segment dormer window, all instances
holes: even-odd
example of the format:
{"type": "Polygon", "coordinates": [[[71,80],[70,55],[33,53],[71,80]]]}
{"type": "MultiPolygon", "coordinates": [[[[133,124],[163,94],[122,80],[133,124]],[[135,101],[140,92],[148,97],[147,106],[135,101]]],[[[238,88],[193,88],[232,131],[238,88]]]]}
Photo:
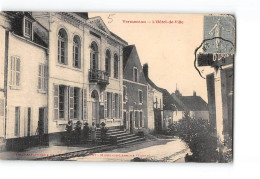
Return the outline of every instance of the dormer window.
{"type": "Polygon", "coordinates": [[[28,20],[30,19],[25,18],[24,21],[24,36],[28,38],[32,38],[32,21],[28,20]]]}

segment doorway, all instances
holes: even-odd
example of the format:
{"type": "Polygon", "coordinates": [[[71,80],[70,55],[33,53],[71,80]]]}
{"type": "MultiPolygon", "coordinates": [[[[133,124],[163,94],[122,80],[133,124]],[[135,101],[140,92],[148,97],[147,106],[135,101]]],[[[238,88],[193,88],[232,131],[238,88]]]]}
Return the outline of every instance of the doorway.
{"type": "Polygon", "coordinates": [[[93,90],[91,94],[92,104],[92,122],[96,123],[94,124],[98,124],[100,123],[99,114],[99,99],[98,92],[95,90],[93,90]]]}
{"type": "Polygon", "coordinates": [[[133,133],[133,112],[131,110],[130,115],[130,133],[133,133]]]}

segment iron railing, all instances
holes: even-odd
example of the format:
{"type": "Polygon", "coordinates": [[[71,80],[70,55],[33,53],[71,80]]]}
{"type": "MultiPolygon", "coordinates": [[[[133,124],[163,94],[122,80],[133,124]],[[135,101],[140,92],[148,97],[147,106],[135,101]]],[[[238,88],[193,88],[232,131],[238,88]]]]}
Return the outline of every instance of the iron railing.
{"type": "Polygon", "coordinates": [[[89,81],[92,82],[96,82],[100,84],[109,84],[109,74],[107,72],[100,70],[94,69],[90,69],[89,72],[89,81]]]}

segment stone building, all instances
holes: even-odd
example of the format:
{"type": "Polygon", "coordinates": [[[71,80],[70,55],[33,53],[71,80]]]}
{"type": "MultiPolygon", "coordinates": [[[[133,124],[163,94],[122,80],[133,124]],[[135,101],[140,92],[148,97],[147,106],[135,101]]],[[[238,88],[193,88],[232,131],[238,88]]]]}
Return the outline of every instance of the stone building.
{"type": "Polygon", "coordinates": [[[174,112],[174,118],[173,116],[174,121],[178,121],[182,119],[186,112],[191,118],[196,119],[201,119],[210,121],[209,120],[209,114],[208,105],[199,95],[198,97],[195,91],[194,91],[192,96],[184,96],[176,89],[175,93],[172,93],[172,96],[174,100],[175,100],[177,104],[176,109],[177,109],[175,114],[174,112]]]}
{"type": "Polygon", "coordinates": [[[144,64],[143,66],[143,70],[146,80],[148,84],[148,128],[158,133],[159,132],[163,130],[163,93],[161,89],[153,83],[151,79],[149,77],[148,64],[144,64]]]}
{"type": "Polygon", "coordinates": [[[33,141],[33,136],[40,133],[44,134],[48,132],[47,113],[47,75],[48,53],[48,46],[45,39],[41,38],[41,33],[48,35],[47,34],[47,30],[32,17],[31,13],[25,12],[1,12],[0,15],[1,50],[0,63],[1,83],[0,81],[1,89],[0,103],[1,107],[0,116],[0,137],[7,141],[7,148],[15,147],[17,143],[15,139],[20,139],[20,141],[24,141],[24,145],[27,145],[26,139],[33,141]]]}
{"type": "Polygon", "coordinates": [[[74,124],[78,121],[99,124],[104,121],[109,126],[123,126],[123,61],[122,57],[123,53],[123,49],[128,43],[108,29],[100,17],[88,18],[88,13],[37,12],[0,12],[1,23],[0,32],[1,47],[0,72],[2,78],[0,80],[0,137],[7,139],[15,139],[30,135],[34,136],[40,133],[44,133],[48,134],[50,141],[56,143],[60,141],[60,133],[65,132],[65,127],[70,119],[74,124]]]}
{"type": "Polygon", "coordinates": [[[151,122],[148,118],[148,110],[147,105],[148,101],[147,94],[148,88],[146,79],[144,75],[141,63],[135,45],[129,45],[124,48],[123,53],[123,88],[124,86],[123,99],[124,106],[123,110],[124,128],[128,130],[129,132],[134,133],[139,132],[137,131],[149,132],[152,127],[151,126],[155,123],[149,124],[151,122]]]}

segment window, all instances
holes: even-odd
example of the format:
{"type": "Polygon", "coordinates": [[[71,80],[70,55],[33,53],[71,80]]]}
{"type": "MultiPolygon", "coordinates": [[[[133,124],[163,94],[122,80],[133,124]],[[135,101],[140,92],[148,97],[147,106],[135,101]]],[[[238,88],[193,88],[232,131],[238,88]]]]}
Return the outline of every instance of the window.
{"type": "Polygon", "coordinates": [[[133,70],[133,81],[136,82],[138,81],[138,71],[136,67],[134,67],[133,70]]]}
{"type": "Polygon", "coordinates": [[[111,55],[109,50],[106,51],[105,64],[105,70],[110,77],[111,75],[111,55]]]}
{"type": "Polygon", "coordinates": [[[81,66],[81,58],[80,54],[81,50],[81,45],[79,36],[74,36],[73,41],[73,66],[77,68],[80,68],[81,66]]]}
{"type": "Polygon", "coordinates": [[[139,116],[140,114],[139,118],[140,116],[140,127],[144,127],[143,122],[144,124],[143,117],[143,112],[141,110],[139,116]]]}
{"type": "Polygon", "coordinates": [[[67,34],[65,30],[64,29],[60,29],[58,35],[58,61],[59,63],[64,64],[66,65],[67,63],[67,41],[68,37],[67,39],[67,34]]]}
{"type": "Polygon", "coordinates": [[[20,107],[15,107],[15,122],[14,131],[15,129],[14,134],[15,136],[19,137],[20,133],[20,107]]]}
{"type": "Polygon", "coordinates": [[[125,86],[123,86],[123,102],[127,102],[127,87],[125,86]]]}
{"type": "Polygon", "coordinates": [[[91,45],[91,52],[90,56],[91,58],[90,63],[91,69],[96,69],[97,71],[98,67],[98,47],[96,43],[97,42],[92,42],[91,45]]]}
{"type": "Polygon", "coordinates": [[[47,66],[43,64],[41,64],[39,65],[38,74],[38,89],[41,91],[46,91],[47,89],[47,66]]]}
{"type": "Polygon", "coordinates": [[[117,54],[115,54],[114,57],[114,78],[118,79],[118,70],[119,64],[117,63],[119,63],[117,54]]]}
{"type": "Polygon", "coordinates": [[[65,86],[61,86],[60,84],[59,89],[59,119],[65,119],[65,86]]]}
{"type": "Polygon", "coordinates": [[[139,104],[142,104],[143,102],[143,91],[139,90],[138,91],[138,98],[139,104]]]}
{"type": "Polygon", "coordinates": [[[24,35],[28,37],[31,37],[32,35],[32,22],[28,21],[30,20],[25,19],[25,25],[24,23],[25,27],[25,29],[24,33],[25,31],[24,35]]]}
{"type": "Polygon", "coordinates": [[[11,70],[10,85],[13,86],[18,86],[16,87],[20,86],[20,72],[21,74],[20,69],[20,58],[18,57],[11,57],[11,70]]]}

